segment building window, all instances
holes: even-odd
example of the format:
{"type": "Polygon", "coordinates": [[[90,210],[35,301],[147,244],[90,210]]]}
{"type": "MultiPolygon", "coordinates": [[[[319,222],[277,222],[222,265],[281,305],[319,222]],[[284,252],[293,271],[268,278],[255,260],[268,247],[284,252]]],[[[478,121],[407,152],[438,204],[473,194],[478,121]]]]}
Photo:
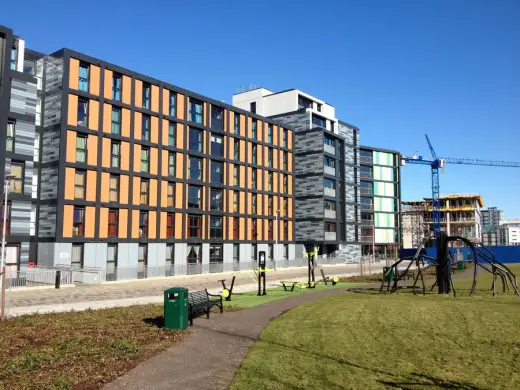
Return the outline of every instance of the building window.
{"type": "Polygon", "coordinates": [[[148,84],[143,84],[142,93],[142,98],[143,108],[150,109],[151,88],[152,87],[148,84]]]}
{"type": "Polygon", "coordinates": [[[233,261],[234,263],[238,263],[240,258],[240,245],[238,244],[233,244],[233,261]]]}
{"type": "Polygon", "coordinates": [[[269,195],[268,198],[268,215],[273,215],[273,196],[269,195]]]}
{"type": "Polygon", "coordinates": [[[273,244],[269,244],[268,247],[268,258],[272,260],[274,260],[274,248],[273,244]]]}
{"type": "Polygon", "coordinates": [[[268,172],[268,191],[273,191],[273,174],[272,172],[268,172]]]}
{"type": "Polygon", "coordinates": [[[77,136],[76,141],[76,162],[85,163],[86,163],[87,151],[87,137],[85,136],[77,136]]]}
{"type": "Polygon", "coordinates": [[[239,166],[237,165],[234,166],[233,176],[234,180],[233,179],[234,186],[239,186],[239,166]]]}
{"type": "Polygon", "coordinates": [[[254,167],[251,172],[253,172],[252,173],[251,181],[252,189],[256,189],[257,187],[257,171],[254,167]]]}
{"type": "Polygon", "coordinates": [[[89,88],[89,65],[84,63],[80,63],[79,68],[79,90],[82,91],[88,92],[89,88]]]}
{"type": "Polygon", "coordinates": [[[283,153],[283,170],[288,171],[288,154],[285,150],[283,153]]]}
{"type": "Polygon", "coordinates": [[[199,130],[192,128],[190,128],[189,133],[189,150],[192,151],[198,152],[202,152],[202,132],[199,130]]]}
{"type": "Polygon", "coordinates": [[[238,191],[234,191],[233,196],[233,211],[234,213],[238,213],[239,211],[239,193],[238,191]]]}
{"type": "Polygon", "coordinates": [[[145,172],[148,173],[149,171],[149,149],[147,148],[142,148],[141,151],[141,172],[145,172]]]}
{"type": "Polygon", "coordinates": [[[201,207],[201,187],[197,186],[189,185],[188,190],[188,208],[195,208],[200,209],[201,207]]]}
{"type": "Polygon", "coordinates": [[[203,123],[203,103],[196,100],[190,99],[190,119],[191,121],[196,123],[201,124],[203,123]]]}
{"type": "Polygon", "coordinates": [[[211,127],[214,129],[218,130],[222,130],[223,128],[223,112],[222,108],[218,107],[212,106],[211,113],[211,127]]]}
{"type": "Polygon", "coordinates": [[[146,238],[148,235],[148,211],[141,211],[139,215],[139,237],[142,238],[146,238]]]}
{"type": "Polygon", "coordinates": [[[222,211],[222,197],[223,191],[219,189],[216,189],[212,188],[210,194],[210,209],[213,210],[218,211],[222,211]]]}
{"type": "Polygon", "coordinates": [[[257,261],[258,252],[257,245],[258,244],[252,244],[252,261],[255,262],[257,261]]]}
{"type": "Polygon", "coordinates": [[[210,219],[210,238],[222,238],[222,218],[220,217],[213,217],[213,215],[210,219]]]}
{"type": "Polygon", "coordinates": [[[283,198],[283,210],[284,216],[289,217],[290,217],[288,212],[289,198],[283,198]]]}
{"type": "Polygon", "coordinates": [[[75,174],[74,189],[74,199],[84,199],[85,197],[85,186],[86,182],[85,181],[86,175],[84,171],[82,171],[76,170],[75,174]]]}
{"type": "Polygon", "coordinates": [[[250,105],[250,110],[252,113],[256,113],[256,102],[251,102],[250,105]]]}
{"type": "Polygon", "coordinates": [[[273,126],[272,124],[268,124],[268,143],[273,143],[273,126]]]}
{"type": "Polygon", "coordinates": [[[200,244],[198,245],[188,245],[187,248],[187,252],[188,254],[187,259],[187,263],[190,264],[199,264],[200,262],[201,246],[200,244]]]}
{"type": "Polygon", "coordinates": [[[176,123],[174,122],[169,122],[168,133],[168,145],[171,146],[175,146],[176,138],[176,123]]]}
{"type": "Polygon", "coordinates": [[[140,204],[146,205],[148,204],[149,192],[149,181],[147,180],[141,179],[140,184],[140,204]]]}
{"type": "Polygon", "coordinates": [[[234,134],[238,135],[240,131],[240,120],[241,114],[235,113],[234,116],[234,134]]]}
{"type": "Polygon", "coordinates": [[[177,94],[174,92],[170,91],[169,94],[169,115],[172,116],[176,116],[176,106],[177,94]]]}
{"type": "Polygon", "coordinates": [[[83,244],[72,244],[71,255],[71,266],[77,268],[82,268],[84,263],[84,251],[83,244]]]}
{"type": "Polygon", "coordinates": [[[189,179],[194,180],[202,180],[202,159],[193,157],[189,157],[189,179]]]}
{"type": "Polygon", "coordinates": [[[211,155],[214,156],[223,156],[223,148],[222,143],[223,145],[223,139],[222,137],[218,135],[212,134],[211,137],[211,155]]]}
{"type": "Polygon", "coordinates": [[[167,192],[167,207],[174,207],[175,186],[175,183],[168,183],[167,192]]]}
{"type": "Polygon", "coordinates": [[[283,129],[283,147],[288,148],[288,131],[287,129],[283,129]]]}
{"type": "Polygon", "coordinates": [[[256,144],[253,144],[252,147],[252,162],[253,164],[257,164],[257,148],[256,144]]]}
{"type": "Polygon", "coordinates": [[[25,162],[19,162],[11,161],[10,174],[13,177],[9,179],[9,193],[23,193],[24,178],[24,174],[25,162]]]}
{"type": "Polygon", "coordinates": [[[173,238],[174,236],[175,213],[167,213],[167,220],[166,224],[167,232],[167,237],[169,238],[173,238]]]}
{"type": "Polygon", "coordinates": [[[289,240],[288,225],[288,221],[283,221],[283,239],[285,240],[289,240]]]}
{"type": "Polygon", "coordinates": [[[9,152],[13,152],[14,150],[15,130],[15,122],[13,121],[9,121],[7,125],[6,144],[6,151],[9,152]]]}
{"type": "Polygon", "coordinates": [[[73,214],[73,236],[83,236],[84,234],[84,227],[85,209],[80,207],[74,207],[73,214]]]}
{"type": "Polygon", "coordinates": [[[77,121],[77,126],[86,127],[88,127],[88,100],[84,99],[80,99],[78,100],[77,121]]]}
{"type": "Polygon", "coordinates": [[[122,79],[120,75],[113,73],[112,86],[112,99],[115,100],[120,101],[121,99],[121,93],[122,79]]]}
{"type": "Polygon", "coordinates": [[[237,217],[233,217],[233,239],[239,240],[239,218],[237,217]]]}
{"type": "Polygon", "coordinates": [[[211,244],[210,247],[210,263],[222,263],[223,261],[222,248],[222,244],[211,244]]]}
{"type": "Polygon", "coordinates": [[[234,159],[236,160],[240,160],[240,141],[238,140],[234,140],[234,159]]]}
{"type": "Polygon", "coordinates": [[[188,215],[188,238],[200,238],[201,236],[201,218],[203,218],[199,215],[188,215]]]}
{"type": "Polygon", "coordinates": [[[309,99],[300,95],[298,97],[298,107],[301,108],[311,108],[313,107],[313,103],[312,100],[309,99]]]}
{"type": "MultiPolygon", "coordinates": [[[[7,204],[6,216],[5,227],[6,227],[5,231],[6,235],[10,234],[10,230],[11,212],[11,203],[10,200],[7,204]]],[[[0,233],[2,232],[3,228],[4,209],[2,203],[2,207],[0,207],[0,233]]]]}
{"type": "Polygon", "coordinates": [[[326,121],[324,118],[317,116],[313,114],[312,117],[312,124],[315,126],[319,127],[326,128],[326,121]]]}
{"type": "Polygon", "coordinates": [[[167,244],[166,247],[166,269],[167,275],[172,275],[174,274],[170,269],[174,263],[174,244],[167,244]]]}
{"type": "Polygon", "coordinates": [[[257,234],[257,219],[252,219],[251,222],[251,233],[253,241],[258,239],[257,234]]]}
{"type": "Polygon", "coordinates": [[[118,175],[111,174],[110,176],[109,193],[109,201],[112,202],[119,202],[119,181],[120,179],[118,175]]]}
{"type": "Polygon", "coordinates": [[[138,249],[138,273],[137,275],[138,279],[146,278],[147,274],[147,244],[139,244],[138,249]]]}
{"type": "MultiPolygon", "coordinates": [[[[283,256],[284,260],[288,260],[289,256],[289,246],[286,244],[284,244],[283,247],[283,256]]],[[[286,235],[285,237],[287,237],[286,235]]]]}
{"type": "Polygon", "coordinates": [[[111,167],[114,168],[119,168],[120,166],[120,143],[113,141],[111,141],[111,167]]]}
{"type": "Polygon", "coordinates": [[[168,174],[171,176],[175,176],[175,161],[176,157],[175,153],[172,152],[168,152],[168,174]]]}
{"type": "Polygon", "coordinates": [[[268,148],[268,167],[272,167],[273,163],[273,150],[272,148],[268,148]]]}
{"type": "Polygon", "coordinates": [[[146,115],[142,115],[142,140],[149,141],[150,139],[150,116],[146,115]]]}
{"type": "Polygon", "coordinates": [[[112,116],[111,133],[114,134],[120,134],[121,124],[121,109],[113,106],[112,109],[112,116]]]}
{"type": "Polygon", "coordinates": [[[211,183],[217,184],[221,184],[223,181],[223,163],[221,162],[211,161],[211,183]]]}
{"type": "Polygon", "coordinates": [[[11,49],[10,64],[10,69],[12,70],[16,70],[17,64],[17,49],[16,47],[12,47],[11,49]]]}
{"type": "Polygon", "coordinates": [[[257,138],[257,121],[256,119],[252,119],[252,127],[251,131],[252,135],[252,139],[256,140],[257,138]]]}
{"type": "Polygon", "coordinates": [[[322,104],[317,103],[317,111],[320,112],[322,111],[322,104]]]}
{"type": "Polygon", "coordinates": [[[284,193],[288,193],[289,192],[288,187],[288,175],[283,175],[283,191],[284,193]]]}
{"type": "Polygon", "coordinates": [[[107,260],[106,277],[107,281],[109,281],[116,280],[117,264],[117,244],[108,244],[107,247],[107,260]]]}
{"type": "Polygon", "coordinates": [[[117,237],[118,233],[118,211],[116,210],[109,210],[108,217],[108,236],[111,237],[117,237]]]}
{"type": "Polygon", "coordinates": [[[252,212],[253,214],[257,214],[257,194],[255,193],[253,193],[251,198],[252,200],[252,212]]]}

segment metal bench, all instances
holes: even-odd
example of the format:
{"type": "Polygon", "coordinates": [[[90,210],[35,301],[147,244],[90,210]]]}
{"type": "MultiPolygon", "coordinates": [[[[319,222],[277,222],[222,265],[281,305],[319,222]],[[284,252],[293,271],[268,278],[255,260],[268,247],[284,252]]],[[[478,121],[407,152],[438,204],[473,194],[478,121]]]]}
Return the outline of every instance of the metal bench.
{"type": "Polygon", "coordinates": [[[188,292],[188,304],[189,318],[190,324],[192,327],[194,317],[199,314],[205,313],[209,320],[210,315],[210,311],[212,307],[216,306],[220,309],[220,313],[223,313],[223,304],[221,295],[211,294],[206,290],[202,291],[188,292]]]}
{"type": "Polygon", "coordinates": [[[284,291],[294,291],[294,289],[296,285],[300,285],[301,282],[297,281],[280,281],[284,289],[284,291]],[[289,288],[290,286],[290,290],[288,290],[289,288]]]}

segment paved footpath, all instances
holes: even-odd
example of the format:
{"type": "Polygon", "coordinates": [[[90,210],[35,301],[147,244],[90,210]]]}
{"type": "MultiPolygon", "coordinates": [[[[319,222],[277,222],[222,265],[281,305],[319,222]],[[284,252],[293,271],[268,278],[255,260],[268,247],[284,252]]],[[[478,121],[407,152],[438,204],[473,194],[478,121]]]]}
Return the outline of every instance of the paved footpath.
{"type": "Polygon", "coordinates": [[[284,299],[260,305],[253,308],[235,312],[226,312],[221,315],[214,313],[209,320],[202,318],[195,319],[194,326],[189,328],[190,334],[181,341],[165,351],[142,363],[128,373],[105,386],[104,390],[179,389],[187,390],[196,389],[208,389],[215,390],[228,388],[236,372],[247,353],[269,322],[289,310],[304,303],[336,294],[346,293],[344,289],[337,288],[292,296],[284,299]]]}
{"type": "MultiPolygon", "coordinates": [[[[222,287],[218,280],[226,279],[229,286],[231,279],[231,273],[222,273],[218,274],[211,274],[147,279],[132,281],[70,287],[59,289],[36,289],[12,290],[7,292],[6,298],[7,316],[37,313],[56,312],[126,306],[136,304],[159,303],[163,301],[163,291],[169,287],[182,286],[192,291],[208,288],[209,292],[220,292],[222,287]]],[[[279,280],[307,280],[307,267],[296,267],[274,271],[267,274],[267,287],[279,284],[279,280]]],[[[323,268],[327,276],[346,276],[359,274],[359,264],[324,265],[323,268]]],[[[242,272],[236,277],[234,291],[240,292],[256,290],[256,283],[247,272],[242,272]]],[[[374,263],[372,267],[372,272],[380,272],[384,263],[374,263]]],[[[319,270],[316,274],[317,281],[321,279],[319,270]]]]}

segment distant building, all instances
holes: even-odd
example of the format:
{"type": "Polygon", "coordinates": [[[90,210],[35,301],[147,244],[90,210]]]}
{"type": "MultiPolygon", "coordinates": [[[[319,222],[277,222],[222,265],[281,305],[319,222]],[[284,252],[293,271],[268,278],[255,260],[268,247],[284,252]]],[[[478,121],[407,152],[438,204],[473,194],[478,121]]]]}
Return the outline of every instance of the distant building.
{"type": "Polygon", "coordinates": [[[503,212],[495,207],[490,207],[487,209],[482,210],[482,242],[484,246],[506,245],[507,239],[505,232],[505,230],[500,228],[502,220],[503,212]]]}

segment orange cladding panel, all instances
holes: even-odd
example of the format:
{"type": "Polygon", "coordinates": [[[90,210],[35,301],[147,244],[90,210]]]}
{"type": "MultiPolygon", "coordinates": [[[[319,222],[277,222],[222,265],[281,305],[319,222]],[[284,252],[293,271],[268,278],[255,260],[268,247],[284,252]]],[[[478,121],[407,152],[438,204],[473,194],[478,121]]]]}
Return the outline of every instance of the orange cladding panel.
{"type": "Polygon", "coordinates": [[[68,108],[68,124],[73,126],[77,126],[77,121],[78,101],[78,96],[76,95],[69,94],[68,101],[69,99],[68,108]]]}
{"type": "Polygon", "coordinates": [[[183,239],[184,237],[183,230],[182,225],[183,227],[183,215],[185,214],[180,213],[176,213],[175,216],[175,239],[183,239]]]}
{"type": "Polygon", "coordinates": [[[278,139],[279,141],[279,127],[275,125],[272,125],[273,129],[273,144],[277,146],[277,145],[279,145],[278,139]]]}
{"type": "Polygon", "coordinates": [[[100,94],[100,67],[94,65],[90,65],[90,73],[89,88],[89,92],[93,95],[99,96],[100,94]]]}
{"type": "Polygon", "coordinates": [[[87,172],[86,181],[86,201],[90,201],[92,202],[96,201],[97,197],[97,190],[96,192],[97,184],[97,172],[92,170],[88,170],[87,172]]]}
{"type": "Polygon", "coordinates": [[[176,208],[183,209],[186,207],[183,204],[183,184],[181,183],[175,183],[176,187],[175,188],[175,202],[176,208]]]}
{"type": "Polygon", "coordinates": [[[65,172],[65,188],[64,199],[69,200],[73,200],[75,197],[75,169],[73,168],[66,167],[65,172]]]}
{"type": "Polygon", "coordinates": [[[134,119],[134,133],[133,135],[135,139],[141,140],[142,128],[142,114],[139,112],[135,112],[134,119]]]}
{"type": "Polygon", "coordinates": [[[229,166],[228,167],[228,171],[226,173],[229,175],[225,178],[225,182],[224,184],[234,185],[234,168],[235,164],[231,163],[229,163],[225,165],[229,166]]]}
{"type": "Polygon", "coordinates": [[[139,238],[139,210],[132,210],[132,221],[131,234],[131,238],[139,238]]]}
{"type": "Polygon", "coordinates": [[[263,219],[259,218],[257,220],[257,239],[260,241],[264,239],[263,230],[263,219]]]}
{"type": "Polygon", "coordinates": [[[63,211],[63,237],[72,237],[73,229],[73,214],[74,206],[70,205],[65,205],[63,211]]]}
{"type": "Polygon", "coordinates": [[[245,191],[240,191],[239,194],[239,211],[241,214],[245,214],[245,191]]]}
{"type": "Polygon", "coordinates": [[[77,136],[76,132],[68,130],[67,132],[67,136],[66,157],[66,161],[68,162],[75,163],[76,161],[76,140],[77,136]]]}
{"type": "Polygon", "coordinates": [[[85,210],[85,232],[84,234],[85,238],[94,238],[95,234],[95,212],[96,208],[94,207],[86,207],[85,210]]]}
{"type": "Polygon", "coordinates": [[[185,96],[181,94],[177,94],[177,102],[176,113],[177,118],[181,119],[185,119],[185,104],[186,100],[185,96]]]}
{"type": "Polygon", "coordinates": [[[176,177],[179,178],[183,178],[184,176],[184,154],[180,153],[176,153],[176,177]]]}
{"type": "Polygon", "coordinates": [[[72,58],[70,58],[69,67],[69,88],[72,89],[78,90],[79,80],[79,60],[72,58]]]}
{"type": "Polygon", "coordinates": [[[167,237],[167,212],[160,212],[160,239],[166,239],[167,237]]]}
{"type": "Polygon", "coordinates": [[[121,238],[127,238],[128,234],[128,209],[119,209],[119,213],[118,232],[118,237],[121,238]]]}
{"type": "Polygon", "coordinates": [[[285,239],[288,241],[292,241],[293,239],[293,223],[292,221],[288,221],[288,237],[285,239]]]}
{"type": "Polygon", "coordinates": [[[122,141],[121,144],[121,170],[130,170],[130,143],[128,142],[122,141]]]}
{"type": "Polygon", "coordinates": [[[288,194],[293,194],[293,177],[292,175],[288,175],[288,194]]]}
{"type": "Polygon", "coordinates": [[[124,137],[130,137],[130,131],[131,111],[129,110],[124,108],[122,109],[121,128],[121,135],[124,137]]]}
{"type": "Polygon", "coordinates": [[[246,227],[245,219],[244,217],[240,217],[239,220],[239,238],[240,240],[244,240],[245,238],[245,225],[246,227]]]}
{"type": "MultiPolygon", "coordinates": [[[[227,235],[227,239],[229,240],[233,240],[233,217],[224,217],[226,222],[226,224],[227,230],[226,228],[227,235]]],[[[223,238],[226,239],[226,237],[223,238]]]]}
{"type": "Polygon", "coordinates": [[[288,149],[292,149],[293,147],[293,132],[291,130],[287,130],[288,136],[288,149]]]}
{"type": "Polygon", "coordinates": [[[166,150],[162,150],[161,171],[161,175],[165,177],[169,176],[168,175],[168,151],[166,150]]]}
{"type": "Polygon", "coordinates": [[[235,145],[234,138],[228,137],[226,137],[225,140],[227,141],[225,144],[224,148],[225,152],[224,157],[226,157],[230,159],[234,159],[234,149],[235,145]],[[227,146],[227,144],[229,144],[229,148],[227,146]],[[229,149],[229,153],[228,154],[228,149],[229,149]]]}
{"type": "Polygon", "coordinates": [[[160,87],[153,85],[151,87],[151,110],[155,112],[159,112],[159,88],[160,87]]]}
{"type": "Polygon", "coordinates": [[[111,164],[110,162],[111,158],[110,159],[111,147],[111,139],[109,138],[103,138],[102,143],[102,166],[106,168],[110,168],[111,164]]]}
{"type": "Polygon", "coordinates": [[[278,173],[274,172],[272,173],[273,179],[273,189],[272,187],[273,192],[279,192],[278,185],[278,173]]]}
{"type": "Polygon", "coordinates": [[[134,98],[135,106],[140,108],[143,107],[142,96],[143,82],[140,80],[136,79],[135,82],[135,87],[134,98]]]}
{"type": "Polygon", "coordinates": [[[257,120],[257,138],[259,141],[263,141],[264,139],[264,122],[259,120],[257,120]]]}
{"type": "Polygon", "coordinates": [[[158,149],[153,147],[151,147],[150,150],[150,166],[149,168],[150,174],[155,175],[157,175],[158,171],[158,149]]]}
{"type": "Polygon", "coordinates": [[[99,102],[95,100],[89,100],[88,115],[88,127],[93,130],[98,130],[99,126],[99,102]]]}
{"type": "Polygon", "coordinates": [[[140,172],[141,170],[141,145],[137,144],[134,144],[134,169],[133,167],[134,172],[140,172]]]}
{"type": "Polygon", "coordinates": [[[123,76],[122,79],[122,99],[123,103],[127,104],[131,104],[132,88],[132,81],[131,77],[127,76],[123,76]]]}
{"type": "Polygon", "coordinates": [[[293,172],[293,157],[291,152],[289,152],[287,153],[288,159],[288,164],[287,169],[289,172],[293,172]]]}
{"type": "Polygon", "coordinates": [[[149,184],[149,205],[154,207],[157,206],[157,200],[158,196],[157,189],[158,184],[157,183],[157,179],[150,179],[149,184]]]}
{"type": "Polygon", "coordinates": [[[273,167],[274,169],[278,169],[278,165],[279,149],[273,148],[273,167]]]}
{"type": "Polygon", "coordinates": [[[100,210],[100,214],[99,233],[99,237],[102,238],[107,238],[108,236],[108,215],[109,209],[105,207],[101,207],[100,210]]]}
{"type": "Polygon", "coordinates": [[[162,96],[162,103],[163,105],[162,110],[162,114],[165,115],[169,115],[169,90],[165,89],[163,89],[162,96]]]}
{"type": "MultiPolygon", "coordinates": [[[[240,161],[245,162],[246,162],[246,143],[244,140],[240,140],[239,147],[239,153],[240,161]]],[[[249,158],[248,162],[251,162],[250,158],[251,160],[250,148],[247,149],[249,149],[248,154],[249,152],[249,158]]]]}
{"type": "Polygon", "coordinates": [[[264,209],[262,214],[265,215],[270,215],[269,212],[269,205],[268,201],[269,197],[268,195],[263,195],[264,209]]]}
{"type": "Polygon", "coordinates": [[[234,118],[235,114],[233,111],[229,111],[229,123],[228,127],[225,127],[225,131],[227,131],[231,133],[234,133],[234,118]]]}
{"type": "Polygon", "coordinates": [[[184,129],[184,125],[179,123],[178,123],[176,127],[177,130],[176,135],[177,148],[182,149],[184,148],[184,140],[185,136],[184,129]]]}
{"type": "Polygon", "coordinates": [[[105,99],[112,99],[112,89],[113,73],[111,70],[105,69],[104,72],[104,92],[103,94],[105,99]]]}
{"type": "Polygon", "coordinates": [[[293,218],[293,198],[288,198],[288,218],[293,218]]]}
{"type": "Polygon", "coordinates": [[[252,193],[248,192],[247,195],[247,214],[250,215],[252,214],[252,193]]]}
{"type": "Polygon", "coordinates": [[[132,203],[135,205],[139,205],[140,203],[140,178],[136,176],[134,176],[133,179],[133,198],[132,203]]]}
{"type": "Polygon", "coordinates": [[[107,172],[102,172],[101,181],[101,202],[109,202],[109,192],[110,174],[107,172]]]}
{"type": "Polygon", "coordinates": [[[240,115],[240,131],[239,133],[242,137],[246,137],[246,120],[244,115],[240,115]]]}
{"type": "Polygon", "coordinates": [[[251,218],[247,218],[246,223],[246,239],[248,240],[252,240],[252,235],[251,230],[252,220],[251,218]]]}
{"type": "Polygon", "coordinates": [[[168,145],[169,133],[169,121],[165,119],[163,119],[162,122],[162,137],[161,141],[162,145],[168,145]]]}
{"type": "MultiPolygon", "coordinates": [[[[151,128],[150,141],[153,143],[159,143],[159,118],[152,115],[151,120],[151,128]]],[[[162,131],[167,133],[168,129],[168,128],[167,127],[162,131]]]]}
{"type": "Polygon", "coordinates": [[[97,163],[98,153],[98,136],[90,134],[88,135],[87,146],[87,161],[88,165],[93,165],[97,166],[98,162],[97,163]]]}
{"type": "Polygon", "coordinates": [[[246,183],[245,174],[245,170],[246,170],[245,166],[241,165],[239,169],[239,185],[242,187],[249,187],[250,185],[250,183],[246,183]]]}
{"type": "Polygon", "coordinates": [[[203,122],[204,126],[209,126],[209,122],[207,118],[207,104],[205,101],[203,104],[203,122]]]}
{"type": "Polygon", "coordinates": [[[256,169],[257,175],[257,189],[259,190],[263,190],[264,186],[264,176],[261,169],[254,168],[252,169],[256,169]]]}
{"type": "Polygon", "coordinates": [[[112,105],[105,103],[103,109],[103,129],[102,127],[103,132],[107,133],[111,133],[112,119],[112,105]]]}
{"type": "Polygon", "coordinates": [[[228,194],[228,212],[233,213],[234,211],[233,205],[234,195],[234,190],[227,190],[228,194]]]}
{"type": "Polygon", "coordinates": [[[129,202],[129,176],[127,175],[121,175],[120,178],[119,191],[119,195],[120,199],[119,200],[121,204],[128,204],[129,202]]]}
{"type": "Polygon", "coordinates": [[[202,238],[203,240],[207,239],[207,223],[208,223],[206,215],[202,215],[201,221],[202,223],[201,222],[202,229],[201,227],[202,233],[202,238]]]}
{"type": "Polygon", "coordinates": [[[157,238],[156,237],[157,223],[157,215],[156,211],[149,211],[148,230],[148,238],[153,239],[157,238]]]}
{"type": "Polygon", "coordinates": [[[164,180],[162,180],[161,183],[161,196],[160,207],[167,207],[167,198],[168,182],[164,180]]]}

